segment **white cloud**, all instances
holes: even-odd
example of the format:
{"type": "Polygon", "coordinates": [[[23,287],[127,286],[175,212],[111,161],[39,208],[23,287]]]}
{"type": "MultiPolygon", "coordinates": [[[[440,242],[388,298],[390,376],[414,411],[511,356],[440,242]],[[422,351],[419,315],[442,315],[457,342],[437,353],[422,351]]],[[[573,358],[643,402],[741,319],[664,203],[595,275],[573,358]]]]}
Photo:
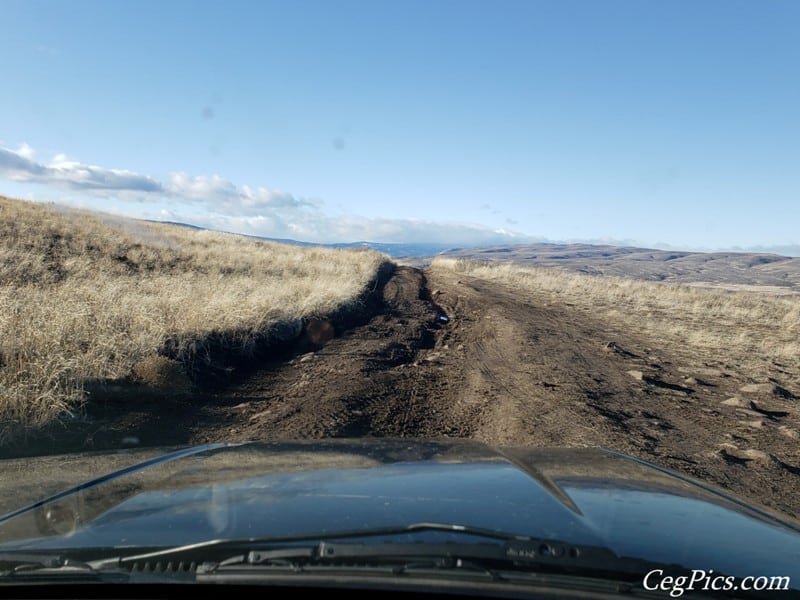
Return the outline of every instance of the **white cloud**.
{"type": "Polygon", "coordinates": [[[124,200],[136,199],[141,200],[149,196],[167,197],[187,202],[204,204],[211,211],[234,215],[257,215],[264,210],[291,209],[318,206],[317,202],[298,198],[290,194],[262,187],[239,186],[217,175],[207,176],[196,176],[183,172],[171,172],[166,183],[128,170],[109,169],[72,160],[63,154],[58,154],[47,164],[34,161],[34,149],[23,143],[16,151],[0,147],[0,176],[13,181],[37,183],[115,197],[124,200]]]}
{"type": "MultiPolygon", "coordinates": [[[[239,186],[217,175],[197,176],[182,172],[171,172],[164,182],[132,171],[106,168],[82,163],[59,153],[48,163],[36,162],[34,149],[23,143],[17,150],[0,148],[0,177],[19,182],[37,183],[82,192],[95,199],[137,201],[161,205],[157,213],[147,216],[234,232],[277,238],[287,238],[316,242],[346,242],[353,241],[427,243],[434,242],[457,245],[494,244],[530,241],[528,237],[504,230],[495,230],[475,225],[404,219],[367,218],[356,216],[331,217],[325,214],[319,201],[295,197],[291,194],[263,187],[239,186]],[[162,206],[165,202],[171,203],[167,209],[162,206]]],[[[147,208],[141,208],[133,213],[145,217],[147,208]]]]}
{"type": "Polygon", "coordinates": [[[163,190],[161,184],[154,179],[125,170],[109,169],[68,160],[64,155],[57,155],[48,165],[33,160],[34,150],[25,143],[17,151],[0,148],[0,176],[15,181],[45,184],[63,188],[81,190],[89,192],[97,191],[108,192],[129,192],[157,193],[163,190]]]}
{"type": "Polygon", "coordinates": [[[465,224],[436,222],[423,220],[370,218],[350,216],[332,218],[319,211],[308,211],[303,214],[291,213],[250,216],[213,215],[198,222],[196,218],[192,223],[215,229],[281,239],[287,238],[313,242],[350,242],[354,241],[450,244],[454,246],[503,244],[531,242],[533,238],[502,229],[496,230],[465,224]]]}
{"type": "Polygon", "coordinates": [[[210,177],[204,176],[194,176],[181,172],[170,173],[166,189],[170,195],[191,201],[227,200],[237,195],[236,187],[230,182],[216,175],[210,177]]]}
{"type": "MultiPolygon", "coordinates": [[[[0,148],[0,175],[8,179],[16,181],[33,181],[42,175],[45,168],[27,157],[22,153],[2,148],[0,148]]],[[[26,146],[24,144],[21,150],[26,146]]],[[[29,149],[26,153],[30,153],[29,149]]]]}
{"type": "Polygon", "coordinates": [[[34,158],[35,152],[32,147],[25,143],[22,143],[16,151],[16,153],[24,158],[31,160],[34,158]]]}
{"type": "Polygon", "coordinates": [[[231,182],[218,176],[193,176],[187,173],[176,172],[170,174],[165,190],[169,196],[191,202],[200,202],[207,205],[209,209],[222,214],[256,216],[266,212],[284,209],[296,209],[316,207],[319,203],[309,200],[301,199],[287,193],[262,187],[253,188],[246,185],[238,187],[231,182]]]}

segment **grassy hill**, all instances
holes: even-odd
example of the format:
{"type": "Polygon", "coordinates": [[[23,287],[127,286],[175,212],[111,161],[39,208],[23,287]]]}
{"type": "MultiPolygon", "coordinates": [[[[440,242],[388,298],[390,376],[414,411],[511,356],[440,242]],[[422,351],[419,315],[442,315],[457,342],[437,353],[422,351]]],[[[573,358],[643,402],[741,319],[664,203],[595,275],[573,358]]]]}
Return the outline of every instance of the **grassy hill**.
{"type": "Polygon", "coordinates": [[[132,220],[0,197],[0,445],[30,430],[76,414],[92,382],[124,380],[171,387],[173,392],[189,392],[192,385],[187,363],[208,358],[212,348],[229,348],[245,354],[264,338],[297,336],[305,319],[325,315],[355,302],[375,276],[387,257],[373,251],[309,248],[265,242],[228,234],[132,220]]]}
{"type": "Polygon", "coordinates": [[[734,290],[667,282],[646,281],[632,277],[598,276],[555,268],[524,266],[511,263],[490,263],[450,258],[435,258],[431,268],[444,269],[503,283],[524,294],[542,301],[576,308],[600,318],[609,325],[618,324],[629,333],[641,333],[658,345],[654,350],[667,349],[697,367],[719,362],[751,381],[773,381],[777,378],[793,389],[800,389],[800,295],[779,288],[766,290],[743,285],[734,290]]]}
{"type": "Polygon", "coordinates": [[[439,253],[442,257],[468,260],[491,264],[511,264],[528,267],[556,267],[567,271],[595,275],[606,275],[652,281],[662,281],[731,289],[756,288],[772,292],[800,293],[800,258],[783,256],[776,254],[745,252],[691,252],[669,251],[642,248],[584,244],[548,244],[542,243],[449,250],[439,253]]]}

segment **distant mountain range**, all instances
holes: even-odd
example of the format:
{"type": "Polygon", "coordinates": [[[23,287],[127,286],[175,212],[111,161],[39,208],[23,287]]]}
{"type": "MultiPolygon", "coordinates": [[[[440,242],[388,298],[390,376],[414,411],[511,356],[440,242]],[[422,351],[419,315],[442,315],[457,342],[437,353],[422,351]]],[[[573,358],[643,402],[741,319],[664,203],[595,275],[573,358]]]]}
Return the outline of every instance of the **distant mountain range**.
{"type": "MultiPolygon", "coordinates": [[[[762,252],[689,252],[575,243],[577,244],[527,244],[452,250],[444,251],[441,255],[452,258],[459,258],[486,263],[498,263],[509,262],[523,266],[552,267],[594,275],[609,275],[655,281],[668,281],[687,284],[707,284],[724,287],[737,286],[757,286],[775,291],[784,290],[800,291],[800,258],[762,252]]],[[[412,261],[419,266],[424,266],[425,259],[412,261]]]]}
{"type": "Polygon", "coordinates": [[[316,244],[286,239],[260,238],[276,242],[308,246],[320,246],[332,248],[368,248],[388,255],[394,258],[415,258],[430,257],[441,254],[446,251],[458,251],[463,249],[448,245],[429,243],[384,243],[360,241],[359,242],[343,243],[316,244]]]}
{"type": "MultiPolygon", "coordinates": [[[[436,255],[447,250],[458,250],[462,249],[451,245],[432,243],[386,243],[361,241],[341,243],[319,243],[299,241],[298,240],[247,235],[248,237],[286,244],[310,247],[345,248],[369,248],[388,255],[394,258],[419,257],[427,257],[436,255]]],[[[175,221],[152,221],[199,230],[208,229],[202,227],[175,221]]]]}
{"type": "MultiPolygon", "coordinates": [[[[482,247],[488,252],[504,252],[498,248],[530,248],[534,247],[551,248],[568,248],[585,247],[595,249],[612,249],[626,253],[635,251],[652,249],[669,253],[692,254],[726,254],[737,253],[774,254],[789,257],[800,257],[800,245],[793,244],[745,247],[732,247],[718,250],[706,249],[684,250],[664,244],[656,244],[651,247],[644,247],[630,240],[598,240],[546,241],[499,246],[465,246],[457,247],[452,244],[432,243],[390,243],[361,241],[341,243],[321,243],[307,242],[289,239],[260,236],[247,236],[274,242],[304,246],[314,246],[336,248],[347,248],[368,247],[396,258],[412,258],[432,257],[443,252],[469,251],[482,247]]],[[[153,221],[196,229],[207,229],[198,226],[176,221],[153,221]]]]}

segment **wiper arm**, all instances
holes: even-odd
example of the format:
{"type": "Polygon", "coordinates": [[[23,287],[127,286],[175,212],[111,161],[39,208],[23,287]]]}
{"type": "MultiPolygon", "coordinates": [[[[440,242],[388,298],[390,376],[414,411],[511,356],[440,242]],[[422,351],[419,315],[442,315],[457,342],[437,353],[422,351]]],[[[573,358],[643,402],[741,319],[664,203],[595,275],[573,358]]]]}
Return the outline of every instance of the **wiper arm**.
{"type": "Polygon", "coordinates": [[[129,563],[162,560],[176,558],[201,562],[208,559],[209,553],[217,554],[230,549],[251,549],[255,546],[261,545],[270,546],[306,542],[318,542],[324,540],[337,540],[401,535],[429,531],[449,532],[498,540],[525,540],[531,538],[488,529],[455,524],[423,522],[393,527],[347,530],[289,536],[237,538],[233,539],[220,539],[155,550],[150,552],[91,561],[91,565],[96,568],[108,566],[121,566],[129,563]]]}
{"type": "Polygon", "coordinates": [[[18,583],[22,581],[35,579],[38,583],[44,580],[55,580],[60,581],[69,580],[84,581],[89,580],[112,581],[127,580],[127,574],[118,571],[112,572],[101,572],[87,563],[64,556],[32,553],[0,553],[0,583],[18,583]]]}
{"type": "Polygon", "coordinates": [[[459,559],[523,570],[542,568],[638,575],[648,572],[654,563],[632,558],[621,558],[607,548],[572,544],[463,525],[442,523],[417,523],[403,526],[289,536],[215,540],[90,562],[95,568],[120,567],[177,560],[202,565],[201,571],[210,572],[231,566],[335,564],[348,560],[360,560],[364,562],[396,562],[404,559],[453,561],[459,559]],[[493,540],[493,543],[418,542],[402,543],[348,543],[344,540],[400,536],[428,531],[451,533],[493,540]]]}
{"type": "Polygon", "coordinates": [[[501,561],[507,559],[502,546],[494,544],[412,543],[360,544],[323,542],[314,545],[251,551],[245,554],[231,557],[218,563],[205,563],[204,572],[216,571],[221,568],[240,565],[284,565],[291,564],[297,566],[305,564],[330,565],[343,562],[395,563],[406,559],[413,560],[431,559],[431,563],[449,563],[456,559],[464,558],[501,561]]]}
{"type": "Polygon", "coordinates": [[[30,553],[25,553],[5,552],[0,554],[0,573],[4,573],[11,569],[28,566],[49,567],[57,567],[63,565],[67,559],[59,555],[49,555],[30,553]]]}
{"type": "Polygon", "coordinates": [[[217,562],[210,561],[197,564],[196,582],[201,583],[270,581],[289,582],[296,577],[328,577],[335,573],[337,577],[361,577],[377,581],[387,577],[397,583],[399,577],[437,579],[451,583],[482,582],[486,584],[517,585],[570,590],[608,591],[613,594],[625,592],[635,596],[641,594],[650,597],[650,592],[641,585],[642,576],[654,569],[660,569],[664,574],[678,576],[687,574],[687,570],[681,566],[618,556],[607,548],[514,537],[497,543],[425,542],[399,543],[356,543],[322,541],[313,545],[254,550],[217,562]]]}
{"type": "Polygon", "coordinates": [[[530,539],[526,540],[506,540],[501,543],[414,542],[410,543],[348,543],[323,541],[313,546],[283,548],[271,550],[252,550],[245,554],[229,558],[216,564],[206,563],[206,571],[237,565],[313,564],[328,565],[348,563],[397,564],[406,561],[425,561],[437,567],[448,568],[479,564],[483,568],[493,567],[528,571],[532,569],[550,569],[587,572],[592,571],[640,576],[653,568],[655,564],[639,559],[619,557],[606,548],[530,539]]]}
{"type": "Polygon", "coordinates": [[[23,553],[8,552],[4,553],[0,553],[0,575],[7,575],[16,572],[44,569],[56,569],[63,568],[93,570],[91,566],[85,563],[78,561],[59,555],[53,555],[30,553],[23,553]]]}

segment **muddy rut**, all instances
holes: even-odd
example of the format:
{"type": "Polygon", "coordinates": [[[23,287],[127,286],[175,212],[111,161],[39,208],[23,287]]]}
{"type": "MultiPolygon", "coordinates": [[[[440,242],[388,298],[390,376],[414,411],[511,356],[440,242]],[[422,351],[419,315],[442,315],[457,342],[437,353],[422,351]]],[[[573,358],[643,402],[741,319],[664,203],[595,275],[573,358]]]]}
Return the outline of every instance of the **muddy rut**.
{"type": "Polygon", "coordinates": [[[117,447],[122,436],[134,437],[141,446],[263,439],[378,436],[421,437],[471,437],[496,445],[603,447],[628,453],[721,487],[750,500],[795,516],[800,514],[800,456],[797,437],[800,430],[800,400],[774,395],[767,386],[749,386],[719,365],[680,364],[652,340],[638,338],[572,306],[548,303],[546,298],[525,297],[492,283],[453,273],[398,267],[387,281],[374,291],[373,316],[366,322],[337,333],[337,337],[282,358],[263,362],[216,390],[189,399],[149,401],[135,407],[94,409],[94,429],[82,442],[84,448],[117,447]]]}

